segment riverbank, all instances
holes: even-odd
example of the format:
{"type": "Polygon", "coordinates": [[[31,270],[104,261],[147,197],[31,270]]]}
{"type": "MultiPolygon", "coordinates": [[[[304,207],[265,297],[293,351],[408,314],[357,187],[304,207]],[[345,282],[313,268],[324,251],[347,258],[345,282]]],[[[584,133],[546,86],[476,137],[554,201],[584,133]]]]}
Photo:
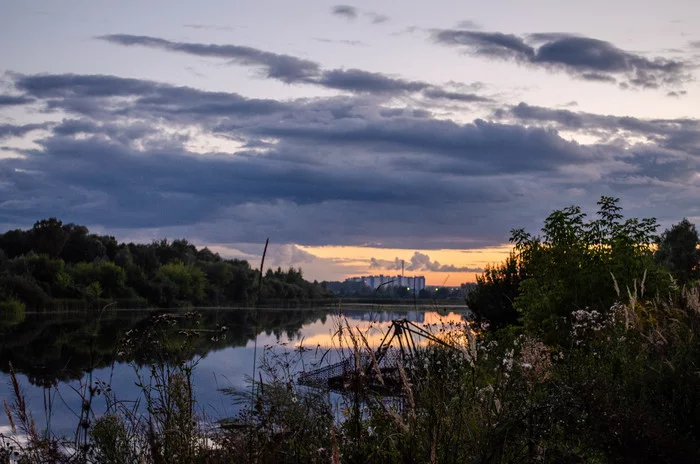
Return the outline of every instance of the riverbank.
{"type": "MultiPolygon", "coordinates": [[[[55,462],[74,462],[82,457],[98,462],[232,462],[475,462],[694,462],[700,454],[696,425],[700,418],[698,368],[700,325],[700,288],[678,290],[669,300],[635,298],[615,305],[608,313],[578,310],[567,331],[569,343],[553,347],[521,329],[487,332],[482,325],[460,318],[447,321],[425,320],[423,325],[451,345],[433,344],[421,346],[398,372],[400,398],[386,399],[358,384],[346,397],[295,384],[299,369],[310,368],[308,350],[316,350],[316,340],[307,333],[298,344],[256,344],[258,373],[254,382],[220,390],[218,400],[197,393],[197,372],[205,366],[215,372],[226,357],[216,356],[203,365],[192,356],[201,337],[199,315],[158,317],[128,335],[129,347],[161,355],[144,366],[137,401],[146,407],[137,413],[122,400],[123,390],[109,383],[81,382],[78,391],[89,407],[104,397],[108,408],[88,418],[75,437],[46,436],[26,422],[27,443],[14,445],[24,454],[44,459],[52,452],[61,454],[55,462]],[[215,401],[241,405],[231,421],[219,422],[202,407],[215,401]]],[[[371,359],[374,347],[369,330],[375,322],[345,324],[339,320],[327,343],[342,344],[349,359],[371,359]]],[[[17,431],[27,417],[21,393],[8,405],[17,431]]],[[[219,325],[219,334],[224,337],[230,328],[219,325]]],[[[224,316],[249,312],[223,311],[224,316]]]]}

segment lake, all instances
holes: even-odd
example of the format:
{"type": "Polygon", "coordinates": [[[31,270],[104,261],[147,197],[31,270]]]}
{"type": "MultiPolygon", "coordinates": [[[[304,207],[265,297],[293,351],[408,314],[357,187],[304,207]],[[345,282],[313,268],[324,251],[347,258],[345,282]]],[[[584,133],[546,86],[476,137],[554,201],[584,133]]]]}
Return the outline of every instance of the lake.
{"type": "MultiPolygon", "coordinates": [[[[336,333],[340,325],[360,328],[372,348],[378,346],[393,319],[405,319],[428,326],[462,321],[469,314],[463,306],[438,311],[430,308],[397,307],[385,308],[358,305],[350,308],[276,309],[200,309],[190,313],[183,312],[110,310],[92,313],[28,314],[21,320],[0,322],[0,398],[12,401],[9,371],[11,361],[39,429],[50,428],[53,434],[71,436],[75,432],[82,400],[79,392],[96,382],[105,382],[120,401],[134,401],[142,393],[136,385],[139,376],[149,377],[151,363],[157,360],[194,363],[193,380],[197,406],[211,421],[234,416],[241,407],[221,389],[250,389],[249,378],[260,378],[260,370],[266,359],[286,363],[285,367],[295,372],[311,369],[338,359],[345,348],[336,333]],[[155,341],[151,337],[155,325],[162,337],[155,341]]],[[[105,408],[104,397],[97,396],[91,405],[95,414],[100,415],[105,408]]],[[[7,433],[9,423],[4,412],[0,417],[0,433],[7,433]]]]}

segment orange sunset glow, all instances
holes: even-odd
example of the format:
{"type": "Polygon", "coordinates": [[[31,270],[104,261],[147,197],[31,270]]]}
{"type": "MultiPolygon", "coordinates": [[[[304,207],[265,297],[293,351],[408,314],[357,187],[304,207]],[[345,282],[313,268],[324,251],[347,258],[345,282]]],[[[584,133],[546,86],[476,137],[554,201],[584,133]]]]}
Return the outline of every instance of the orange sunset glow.
{"type": "Polygon", "coordinates": [[[341,246],[305,247],[299,246],[303,250],[322,259],[333,260],[336,265],[346,269],[345,278],[363,275],[394,275],[402,273],[400,269],[373,268],[369,265],[371,259],[392,261],[397,258],[405,261],[405,268],[404,272],[405,276],[424,275],[428,286],[457,286],[463,283],[476,281],[476,277],[485,266],[503,262],[512,250],[512,246],[508,244],[499,246],[476,249],[456,249],[422,250],[341,246]],[[457,268],[469,268],[471,271],[439,272],[423,269],[409,269],[411,258],[415,252],[427,254],[433,262],[438,262],[442,265],[451,265],[457,268]]]}

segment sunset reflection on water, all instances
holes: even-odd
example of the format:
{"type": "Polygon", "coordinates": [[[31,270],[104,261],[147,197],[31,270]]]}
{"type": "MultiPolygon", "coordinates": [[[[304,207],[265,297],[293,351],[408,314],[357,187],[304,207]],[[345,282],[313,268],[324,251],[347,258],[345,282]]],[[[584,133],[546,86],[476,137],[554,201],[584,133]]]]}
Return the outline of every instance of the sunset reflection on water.
{"type": "MultiPolygon", "coordinates": [[[[446,312],[442,314],[435,312],[412,311],[406,312],[361,312],[349,311],[332,317],[325,322],[317,321],[304,327],[301,338],[295,342],[295,348],[302,347],[308,349],[331,349],[348,348],[350,341],[348,336],[348,328],[352,329],[357,333],[361,333],[366,341],[369,348],[376,349],[381,343],[388,331],[393,320],[405,319],[412,322],[439,337],[440,329],[447,330],[457,327],[464,323],[468,313],[462,312],[446,312]]],[[[417,344],[425,344],[426,340],[422,338],[414,340],[417,344]]]]}

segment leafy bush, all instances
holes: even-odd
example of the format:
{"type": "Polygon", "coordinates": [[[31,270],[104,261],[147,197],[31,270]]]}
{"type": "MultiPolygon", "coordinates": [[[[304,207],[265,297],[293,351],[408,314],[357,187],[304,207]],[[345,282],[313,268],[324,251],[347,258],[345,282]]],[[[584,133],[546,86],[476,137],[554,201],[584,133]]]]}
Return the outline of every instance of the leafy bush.
{"type": "Polygon", "coordinates": [[[632,289],[635,281],[641,281],[645,275],[646,290],[653,295],[669,284],[668,275],[654,264],[651,246],[655,239],[654,232],[658,226],[653,218],[639,220],[635,218],[623,221],[617,198],[601,197],[597,219],[588,222],[579,207],[569,207],[552,213],[545,221],[541,236],[533,236],[520,229],[513,230],[511,237],[525,274],[513,305],[522,315],[522,321],[529,331],[543,335],[550,342],[563,340],[573,311],[586,308],[605,313],[617,299],[617,289],[632,289]]]}
{"type": "Polygon", "coordinates": [[[483,274],[477,277],[477,286],[467,294],[466,301],[468,307],[474,314],[478,321],[488,321],[494,330],[518,323],[519,315],[513,304],[519,293],[520,284],[525,276],[525,270],[522,263],[512,254],[503,264],[495,266],[487,266],[483,274]]]}
{"type": "Polygon", "coordinates": [[[14,325],[23,321],[25,317],[25,313],[26,309],[24,303],[15,298],[11,298],[0,302],[0,324],[14,325]]]}

